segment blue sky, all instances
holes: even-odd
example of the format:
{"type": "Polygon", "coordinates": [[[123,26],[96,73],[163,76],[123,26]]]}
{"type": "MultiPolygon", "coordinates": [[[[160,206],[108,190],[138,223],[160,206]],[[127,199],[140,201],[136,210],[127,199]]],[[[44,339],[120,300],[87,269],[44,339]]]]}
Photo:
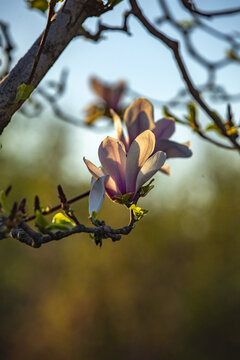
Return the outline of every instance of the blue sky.
{"type": "MultiPolygon", "coordinates": [[[[161,43],[146,33],[138,21],[132,18],[130,22],[130,28],[133,35],[129,37],[122,33],[106,33],[107,39],[97,44],[81,39],[73,40],[43,80],[41,86],[46,80],[58,79],[63,67],[70,70],[67,95],[61,101],[65,110],[70,112],[81,118],[83,109],[95,98],[89,87],[89,76],[96,75],[106,81],[117,81],[122,78],[127,81],[132,89],[137,91],[144,96],[164,100],[172,97],[183,84],[170,51],[161,43]]],[[[47,19],[38,11],[29,11],[24,0],[1,0],[0,7],[0,19],[10,24],[12,37],[16,46],[14,57],[14,63],[23,55],[43,30],[47,19]]],[[[72,167],[73,163],[78,177],[89,176],[80,159],[85,155],[97,163],[97,149],[100,142],[106,135],[114,135],[113,131],[97,134],[91,130],[73,127],[71,131],[71,147],[74,153],[66,155],[66,166],[72,167]]],[[[174,138],[179,142],[189,140],[195,156],[190,160],[179,160],[173,161],[173,172],[177,182],[183,174],[187,174],[191,167],[203,161],[202,154],[204,149],[221,156],[222,151],[204,143],[190,131],[178,126],[174,138]]],[[[199,50],[211,59],[218,59],[227,49],[226,43],[216,41],[204,33],[198,32],[196,36],[196,43],[199,50]]],[[[226,68],[218,75],[219,83],[224,85],[232,92],[240,91],[240,66],[233,65],[226,68]]],[[[229,32],[239,29],[240,15],[231,16],[231,22],[226,16],[210,22],[221,31],[229,32]]],[[[196,1],[199,8],[206,10],[235,7],[239,5],[239,1],[235,0],[196,1]]],[[[124,1],[112,11],[104,15],[104,22],[110,24],[122,24],[122,14],[127,7],[128,2],[124,1]]],[[[141,0],[140,3],[150,20],[155,20],[160,15],[158,1],[141,0]]],[[[186,55],[185,60],[189,67],[192,77],[196,83],[201,83],[205,77],[205,73],[200,66],[195,64],[186,55]]],[[[33,139],[26,142],[26,148],[23,152],[29,153],[32,145],[34,147],[35,137],[39,130],[34,121],[27,120],[29,134],[24,133],[23,136],[33,139]]],[[[179,21],[188,19],[188,15],[178,5],[177,0],[172,0],[168,2],[179,21]]],[[[162,28],[168,36],[177,37],[176,32],[166,26],[162,28]]],[[[89,28],[94,29],[97,19],[90,19],[85,23],[89,28]]],[[[4,134],[2,142],[11,149],[12,145],[7,142],[8,133],[11,129],[4,134]]],[[[41,126],[44,126],[44,121],[54,121],[47,110],[41,126]]],[[[239,161],[237,156],[229,153],[225,156],[235,162],[239,161]]],[[[234,103],[233,108],[239,120],[239,103],[234,103]]],[[[214,107],[225,114],[225,106],[214,104],[214,107]]],[[[155,109],[156,119],[161,116],[161,109],[155,109]]],[[[203,113],[201,119],[206,119],[203,113]]],[[[12,127],[14,131],[14,120],[12,127]]],[[[13,153],[17,153],[12,148],[13,153]]]]}

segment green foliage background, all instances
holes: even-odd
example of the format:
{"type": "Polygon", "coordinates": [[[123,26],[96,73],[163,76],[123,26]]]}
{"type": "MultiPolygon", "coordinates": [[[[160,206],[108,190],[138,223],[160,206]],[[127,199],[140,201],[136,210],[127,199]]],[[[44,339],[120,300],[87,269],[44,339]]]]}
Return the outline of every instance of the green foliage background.
{"type": "MultiPolygon", "coordinates": [[[[205,172],[214,195],[202,205],[193,204],[188,189],[192,188],[198,193],[197,180],[199,175],[198,171],[189,175],[189,179],[171,195],[171,206],[162,196],[161,189],[154,189],[149,201],[143,204],[150,211],[131,234],[117,243],[107,240],[101,249],[95,246],[87,235],[79,235],[46,245],[39,249],[32,249],[11,239],[0,241],[0,351],[2,359],[87,359],[120,359],[203,360],[236,359],[240,351],[239,333],[240,329],[240,202],[239,171],[218,161],[205,162],[205,172]]],[[[61,158],[67,143],[67,133],[56,126],[52,132],[50,127],[39,141],[34,162],[2,150],[0,163],[1,171],[1,188],[13,183],[12,199],[27,197],[29,203],[37,193],[45,204],[56,204],[56,187],[60,182],[68,195],[72,196],[87,189],[89,184],[64,184],[64,170],[56,159],[61,158]]],[[[102,215],[110,224],[120,226],[127,222],[128,214],[117,205],[106,200],[102,215]]],[[[74,206],[80,220],[87,224],[87,199],[74,206]]],[[[212,149],[217,155],[218,149],[212,149]]],[[[15,151],[21,153],[20,147],[15,151]]]]}

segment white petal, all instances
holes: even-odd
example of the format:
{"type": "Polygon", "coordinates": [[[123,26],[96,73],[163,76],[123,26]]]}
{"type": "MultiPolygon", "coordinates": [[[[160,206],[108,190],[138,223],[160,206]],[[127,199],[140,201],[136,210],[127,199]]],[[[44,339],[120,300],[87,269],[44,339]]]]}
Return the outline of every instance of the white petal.
{"type": "Polygon", "coordinates": [[[137,177],[136,186],[136,191],[138,191],[140,187],[150,179],[156,172],[160,170],[164,163],[166,159],[166,155],[164,152],[158,151],[152,156],[147,160],[141,169],[137,177]]]}
{"type": "Polygon", "coordinates": [[[105,195],[105,187],[104,183],[107,176],[103,176],[94,182],[94,183],[90,192],[89,197],[89,213],[91,217],[92,215],[92,213],[93,211],[98,212],[100,209],[103,203],[105,195]]]}
{"type": "Polygon", "coordinates": [[[98,179],[96,179],[96,178],[92,176],[91,181],[91,187],[93,187],[93,186],[98,179]]]}

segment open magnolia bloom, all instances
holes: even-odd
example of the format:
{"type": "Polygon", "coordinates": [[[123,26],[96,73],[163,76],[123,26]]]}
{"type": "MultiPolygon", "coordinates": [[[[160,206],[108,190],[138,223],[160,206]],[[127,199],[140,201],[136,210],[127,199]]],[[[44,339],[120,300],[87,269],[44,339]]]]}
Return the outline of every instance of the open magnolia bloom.
{"type": "Polygon", "coordinates": [[[97,167],[90,161],[84,158],[85,163],[93,177],[92,186],[89,197],[89,212],[91,216],[93,211],[98,212],[102,205],[106,193],[110,199],[114,201],[127,194],[129,195],[129,200],[132,201],[140,188],[162,167],[166,159],[165,153],[161,151],[154,152],[155,146],[155,137],[152,131],[146,130],[138,135],[132,142],[127,153],[124,143],[118,139],[107,137],[100,143],[98,154],[102,167],[97,167]]]}
{"type": "MultiPolygon", "coordinates": [[[[189,157],[193,154],[186,144],[182,144],[169,140],[175,130],[175,122],[173,118],[163,118],[154,123],[153,116],[153,107],[151,103],[144,98],[138,98],[127,108],[124,114],[123,120],[127,128],[128,136],[124,136],[121,119],[114,110],[111,111],[113,118],[114,124],[118,139],[122,141],[125,146],[126,151],[129,151],[131,145],[135,138],[145,130],[151,130],[155,137],[155,147],[153,151],[153,154],[158,151],[162,151],[166,153],[167,158],[180,157],[189,157]]],[[[169,174],[169,167],[165,164],[161,171],[169,174]]]]}

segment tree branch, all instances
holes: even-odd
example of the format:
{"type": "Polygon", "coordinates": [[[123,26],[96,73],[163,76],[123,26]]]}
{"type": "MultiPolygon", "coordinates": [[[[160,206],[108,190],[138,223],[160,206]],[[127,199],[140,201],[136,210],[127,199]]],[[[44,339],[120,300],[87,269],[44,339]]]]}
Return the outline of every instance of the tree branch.
{"type": "MultiPolygon", "coordinates": [[[[64,3],[60,9],[51,20],[51,25],[48,29],[47,36],[41,50],[41,55],[38,60],[37,68],[32,77],[31,84],[35,89],[39,83],[69,43],[78,33],[83,22],[90,16],[98,16],[102,13],[112,9],[109,7],[104,7],[104,5],[95,0],[69,0],[64,3]]],[[[13,114],[20,108],[24,101],[15,102],[17,88],[23,84],[27,84],[32,72],[33,67],[35,63],[35,57],[38,53],[41,41],[44,37],[41,35],[35,42],[29,50],[19,61],[13,69],[0,83],[0,135],[9,122],[13,114]]]]}
{"type": "Polygon", "coordinates": [[[74,234],[85,233],[92,234],[94,238],[96,245],[102,245],[102,240],[105,239],[110,238],[114,241],[118,241],[121,239],[121,235],[128,235],[134,227],[136,221],[132,215],[130,220],[129,225],[118,229],[114,229],[109,226],[105,225],[105,221],[96,221],[96,227],[87,227],[79,223],[70,230],[63,231],[59,231],[45,235],[35,231],[24,222],[20,223],[17,227],[12,229],[10,233],[11,237],[22,242],[31,247],[38,248],[42,245],[52,241],[56,241],[70,236],[74,234]]]}
{"type": "Polygon", "coordinates": [[[175,59],[184,81],[188,88],[188,89],[192,96],[206,113],[213,121],[217,126],[223,135],[230,140],[234,147],[240,152],[240,146],[234,137],[228,135],[224,125],[221,121],[216,115],[208,106],[204,101],[199,92],[195,87],[192,80],[182,59],[179,49],[179,43],[176,41],[171,39],[161,32],[156,29],[147,19],[143,14],[141,10],[138,5],[136,0],[129,0],[132,7],[132,12],[135,17],[138,18],[143,25],[152,35],[160,40],[172,50],[175,59]]]}
{"type": "MultiPolygon", "coordinates": [[[[38,217],[35,226],[37,227],[38,231],[33,230],[27,223],[27,222],[36,218],[39,214],[37,216],[33,215],[26,218],[25,215],[25,209],[26,199],[23,199],[19,205],[15,202],[11,209],[10,214],[6,215],[2,213],[0,216],[0,240],[8,238],[9,236],[22,242],[31,247],[38,248],[43,244],[56,240],[59,240],[78,233],[89,233],[94,240],[96,245],[102,246],[102,240],[109,238],[113,241],[117,241],[121,239],[121,235],[126,235],[130,233],[139,219],[136,215],[130,205],[135,205],[141,196],[141,191],[138,191],[133,201],[129,206],[130,219],[128,225],[120,228],[114,229],[106,225],[105,221],[101,221],[92,216],[90,219],[94,227],[88,227],[80,223],[69,205],[72,203],[89,195],[89,191],[88,191],[68,200],[62,189],[61,185],[58,185],[58,193],[60,201],[60,204],[52,208],[48,211],[41,211],[40,204],[38,196],[35,197],[35,203],[34,207],[36,212],[40,213],[41,219],[40,221],[38,217]],[[54,232],[53,228],[46,226],[45,222],[41,218],[61,208],[65,215],[72,220],[71,226],[64,229],[57,227],[55,228],[56,232],[54,232]]],[[[11,187],[5,190],[5,196],[9,193],[11,187]]]]}

